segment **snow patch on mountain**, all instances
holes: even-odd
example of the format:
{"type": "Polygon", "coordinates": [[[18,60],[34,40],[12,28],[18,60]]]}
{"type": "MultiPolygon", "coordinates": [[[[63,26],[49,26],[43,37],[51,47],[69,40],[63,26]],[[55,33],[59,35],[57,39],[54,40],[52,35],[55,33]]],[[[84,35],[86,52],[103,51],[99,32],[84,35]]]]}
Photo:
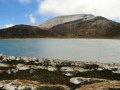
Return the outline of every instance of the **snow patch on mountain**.
{"type": "Polygon", "coordinates": [[[56,17],[50,20],[44,22],[39,25],[38,26],[42,29],[49,29],[57,25],[65,23],[74,21],[78,20],[85,21],[90,20],[95,18],[96,16],[89,14],[80,14],[76,15],[69,15],[56,17]]]}

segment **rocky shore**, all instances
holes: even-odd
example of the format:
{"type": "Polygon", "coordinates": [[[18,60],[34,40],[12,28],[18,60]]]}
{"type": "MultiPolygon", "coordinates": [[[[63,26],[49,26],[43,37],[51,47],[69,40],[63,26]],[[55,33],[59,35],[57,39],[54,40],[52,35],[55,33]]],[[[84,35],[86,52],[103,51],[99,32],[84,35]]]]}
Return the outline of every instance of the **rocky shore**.
{"type": "Polygon", "coordinates": [[[41,58],[23,57],[9,56],[0,54],[0,90],[120,90],[120,63],[106,63],[94,62],[74,61],[65,60],[53,59],[41,58]]]}

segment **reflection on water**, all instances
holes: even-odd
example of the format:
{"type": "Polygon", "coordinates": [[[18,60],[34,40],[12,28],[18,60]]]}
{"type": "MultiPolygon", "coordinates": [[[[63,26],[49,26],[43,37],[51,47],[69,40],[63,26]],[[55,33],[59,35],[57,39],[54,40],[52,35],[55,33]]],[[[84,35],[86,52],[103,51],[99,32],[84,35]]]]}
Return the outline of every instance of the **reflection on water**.
{"type": "Polygon", "coordinates": [[[71,60],[81,60],[94,61],[111,62],[120,62],[120,42],[119,40],[103,39],[26,39],[24,40],[0,40],[0,53],[7,54],[7,55],[24,56],[40,57],[49,58],[55,58],[71,60]]]}

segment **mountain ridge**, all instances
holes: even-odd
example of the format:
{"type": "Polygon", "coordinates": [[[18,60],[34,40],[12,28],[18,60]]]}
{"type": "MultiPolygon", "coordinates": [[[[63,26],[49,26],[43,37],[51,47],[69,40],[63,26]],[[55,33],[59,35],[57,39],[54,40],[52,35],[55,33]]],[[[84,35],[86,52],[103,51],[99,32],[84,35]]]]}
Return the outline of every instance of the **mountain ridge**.
{"type": "Polygon", "coordinates": [[[89,14],[80,14],[76,15],[72,15],[62,16],[56,17],[47,21],[46,21],[41,24],[37,26],[25,25],[16,25],[12,27],[8,28],[1,29],[0,32],[0,38],[42,38],[40,37],[45,38],[47,37],[52,38],[50,37],[55,38],[120,38],[120,23],[116,22],[113,21],[105,18],[101,16],[96,16],[89,14]]]}
{"type": "Polygon", "coordinates": [[[118,37],[120,34],[120,23],[115,22],[111,20],[109,20],[103,17],[100,16],[96,17],[93,19],[85,21],[78,20],[71,22],[69,22],[55,26],[49,30],[56,32],[63,35],[60,36],[69,37],[88,38],[98,38],[96,37],[100,38],[98,37],[103,38],[109,38],[113,37],[117,35],[118,37]],[[98,33],[94,35],[93,35],[94,33],[98,33]],[[77,35],[78,34],[80,35],[77,35]]]}
{"type": "Polygon", "coordinates": [[[95,18],[95,16],[91,14],[79,14],[75,15],[71,15],[59,16],[46,21],[41,23],[42,24],[37,25],[42,29],[47,29],[47,30],[57,25],[62,24],[69,22],[78,20],[79,19],[85,19],[89,20],[95,18]]]}

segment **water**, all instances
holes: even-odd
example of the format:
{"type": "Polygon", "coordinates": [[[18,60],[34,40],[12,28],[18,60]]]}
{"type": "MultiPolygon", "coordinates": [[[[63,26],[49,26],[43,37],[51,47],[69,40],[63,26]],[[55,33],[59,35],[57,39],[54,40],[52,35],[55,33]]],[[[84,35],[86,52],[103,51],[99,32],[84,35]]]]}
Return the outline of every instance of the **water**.
{"type": "Polygon", "coordinates": [[[120,62],[120,40],[110,39],[28,39],[22,40],[23,39],[19,40],[0,40],[0,53],[8,55],[23,56],[40,57],[47,58],[51,58],[67,60],[73,60],[77,61],[78,60],[87,61],[91,61],[108,62],[120,62]]]}

